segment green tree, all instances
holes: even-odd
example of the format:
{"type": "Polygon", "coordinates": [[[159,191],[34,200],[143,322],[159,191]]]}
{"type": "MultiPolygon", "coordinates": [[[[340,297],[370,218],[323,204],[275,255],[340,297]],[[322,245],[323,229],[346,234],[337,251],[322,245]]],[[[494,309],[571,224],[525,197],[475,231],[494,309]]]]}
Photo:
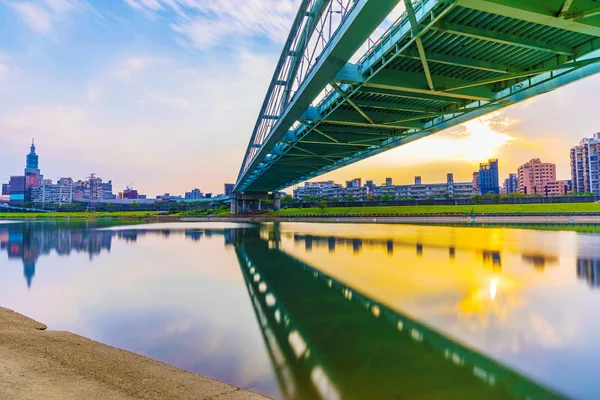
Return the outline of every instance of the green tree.
{"type": "Polygon", "coordinates": [[[384,194],[386,195],[381,196],[381,201],[382,201],[386,202],[391,200],[391,198],[388,194],[384,194]]]}
{"type": "Polygon", "coordinates": [[[473,194],[471,198],[471,201],[475,204],[480,204],[483,200],[483,196],[482,196],[479,194],[473,194]]]}
{"type": "Polygon", "coordinates": [[[281,203],[283,203],[285,204],[294,202],[294,198],[290,195],[286,195],[281,198],[281,203]]]}
{"type": "Polygon", "coordinates": [[[356,201],[355,200],[354,196],[350,195],[348,196],[346,196],[346,200],[350,202],[356,201]]]}
{"type": "Polygon", "coordinates": [[[322,200],[318,202],[317,205],[321,210],[321,213],[324,214],[327,207],[327,202],[324,200],[322,200]]]}

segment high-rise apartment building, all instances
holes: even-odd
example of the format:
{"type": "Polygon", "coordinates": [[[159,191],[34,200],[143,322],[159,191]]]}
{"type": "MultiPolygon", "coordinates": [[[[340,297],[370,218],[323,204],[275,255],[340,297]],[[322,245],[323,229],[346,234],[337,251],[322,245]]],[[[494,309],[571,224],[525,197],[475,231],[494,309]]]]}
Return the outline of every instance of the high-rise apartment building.
{"type": "Polygon", "coordinates": [[[509,174],[509,178],[505,179],[503,187],[503,194],[509,194],[516,193],[518,189],[518,179],[517,174],[509,174]]]}
{"type": "Polygon", "coordinates": [[[478,175],[478,182],[480,193],[484,195],[490,192],[495,194],[499,194],[499,182],[498,163],[498,159],[491,159],[486,163],[481,163],[480,166],[478,175]]]}
{"type": "Polygon", "coordinates": [[[545,195],[545,192],[548,182],[556,182],[556,165],[552,163],[542,162],[537,157],[522,165],[518,169],[518,192],[524,194],[540,194],[545,195]]]}
{"type": "Polygon", "coordinates": [[[576,192],[591,192],[597,195],[600,194],[600,163],[598,157],[600,154],[600,132],[594,134],[592,138],[585,138],[580,141],[579,145],[572,147],[570,151],[570,155],[572,182],[572,190],[576,192]]]}

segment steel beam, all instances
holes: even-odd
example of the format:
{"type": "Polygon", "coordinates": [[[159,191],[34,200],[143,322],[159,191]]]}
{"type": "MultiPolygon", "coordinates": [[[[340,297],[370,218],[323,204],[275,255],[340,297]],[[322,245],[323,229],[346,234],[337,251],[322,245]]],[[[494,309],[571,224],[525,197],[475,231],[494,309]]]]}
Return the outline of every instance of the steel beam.
{"type": "Polygon", "coordinates": [[[561,54],[569,56],[575,56],[575,51],[571,48],[555,44],[529,39],[522,37],[481,28],[477,28],[445,22],[440,22],[433,29],[446,33],[473,38],[481,40],[540,51],[557,54],[561,54]]]}
{"type": "Polygon", "coordinates": [[[454,97],[448,97],[441,94],[429,94],[409,92],[397,90],[384,89],[380,88],[370,87],[362,87],[358,90],[362,93],[377,94],[398,98],[403,98],[427,101],[432,101],[450,103],[464,104],[468,103],[465,100],[454,97]]]}
{"type": "Polygon", "coordinates": [[[600,7],[596,7],[596,8],[574,13],[565,19],[567,19],[571,21],[577,21],[586,18],[598,15],[600,15],[600,7]]]}
{"type": "Polygon", "coordinates": [[[405,92],[432,95],[438,95],[446,97],[475,101],[480,100],[489,100],[495,96],[491,88],[478,88],[472,90],[448,93],[443,91],[443,88],[468,84],[469,81],[462,80],[444,76],[435,76],[434,78],[438,85],[438,90],[432,90],[428,89],[428,84],[425,77],[421,74],[413,72],[392,70],[383,70],[373,77],[365,77],[361,72],[356,65],[348,63],[344,67],[336,76],[336,81],[347,83],[353,86],[361,86],[405,92]]]}
{"type": "Polygon", "coordinates": [[[364,107],[379,108],[387,110],[401,111],[405,112],[416,113],[430,113],[438,111],[436,110],[425,107],[421,107],[410,105],[404,105],[400,103],[392,102],[387,102],[368,100],[361,99],[352,100],[358,105],[364,107]]]}
{"type": "MultiPolygon", "coordinates": [[[[434,53],[427,51],[427,58],[429,62],[460,67],[504,74],[510,73],[521,72],[522,68],[483,61],[466,57],[434,53]]],[[[417,60],[421,60],[418,52],[412,51],[408,51],[397,56],[397,57],[417,60]]]]}
{"type": "Polygon", "coordinates": [[[457,90],[472,87],[510,80],[515,80],[548,72],[573,68],[577,68],[600,61],[600,58],[594,58],[581,61],[567,63],[544,68],[536,69],[511,75],[475,81],[470,83],[447,88],[447,91],[457,90]]]}
{"type": "Polygon", "coordinates": [[[303,140],[299,142],[301,143],[299,144],[310,144],[319,145],[332,146],[330,145],[337,146],[358,147],[370,147],[370,145],[351,143],[353,142],[342,142],[336,141],[336,142],[314,141],[303,140]]]}
{"type": "Polygon", "coordinates": [[[461,0],[460,6],[501,16],[518,19],[537,24],[588,35],[600,37],[600,27],[567,20],[556,17],[556,13],[549,8],[546,1],[514,0],[461,0]]]}

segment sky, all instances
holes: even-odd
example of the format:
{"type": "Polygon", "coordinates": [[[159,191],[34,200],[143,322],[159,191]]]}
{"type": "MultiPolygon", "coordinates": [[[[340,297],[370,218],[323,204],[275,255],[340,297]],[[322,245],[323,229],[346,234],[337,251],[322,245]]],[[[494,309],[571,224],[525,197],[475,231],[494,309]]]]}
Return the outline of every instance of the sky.
{"type": "MultiPolygon", "coordinates": [[[[0,0],[0,182],[22,173],[31,141],[34,137],[44,178],[71,177],[78,180],[95,173],[105,180],[112,179],[115,192],[129,185],[152,197],[167,192],[178,195],[197,187],[204,192],[223,193],[223,182],[235,182],[257,115],[300,0],[101,0],[0,0]]],[[[569,148],[600,129],[596,100],[600,85],[599,75],[484,117],[320,177],[341,181],[359,176],[379,183],[389,176],[397,183],[410,183],[417,174],[426,182],[443,182],[447,172],[453,172],[457,181],[468,181],[479,163],[493,157],[499,158],[502,179],[534,156],[557,164],[558,178],[569,179],[569,148]]]]}

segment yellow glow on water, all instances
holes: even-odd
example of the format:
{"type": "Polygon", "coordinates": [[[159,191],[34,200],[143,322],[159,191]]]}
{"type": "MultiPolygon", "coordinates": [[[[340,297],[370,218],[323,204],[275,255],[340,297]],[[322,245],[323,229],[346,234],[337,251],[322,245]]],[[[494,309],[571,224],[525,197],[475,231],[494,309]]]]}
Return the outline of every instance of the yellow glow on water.
{"type": "MultiPolygon", "coordinates": [[[[280,224],[281,249],[287,253],[372,299],[431,326],[441,328],[476,345],[484,345],[487,339],[483,332],[501,336],[494,345],[506,350],[518,347],[519,341],[537,337],[532,331],[546,325],[530,323],[540,320],[534,308],[528,307],[552,287],[558,288],[578,284],[574,266],[577,261],[577,235],[572,232],[549,232],[512,229],[382,225],[336,224],[326,226],[314,224],[280,224]]],[[[561,299],[551,299],[552,304],[545,303],[545,307],[558,307],[561,299]]],[[[554,321],[558,326],[562,321],[554,321]]]]}
{"type": "Polygon", "coordinates": [[[492,278],[490,281],[490,290],[489,295],[492,300],[494,300],[496,296],[497,290],[497,286],[498,278],[492,278]]]}

